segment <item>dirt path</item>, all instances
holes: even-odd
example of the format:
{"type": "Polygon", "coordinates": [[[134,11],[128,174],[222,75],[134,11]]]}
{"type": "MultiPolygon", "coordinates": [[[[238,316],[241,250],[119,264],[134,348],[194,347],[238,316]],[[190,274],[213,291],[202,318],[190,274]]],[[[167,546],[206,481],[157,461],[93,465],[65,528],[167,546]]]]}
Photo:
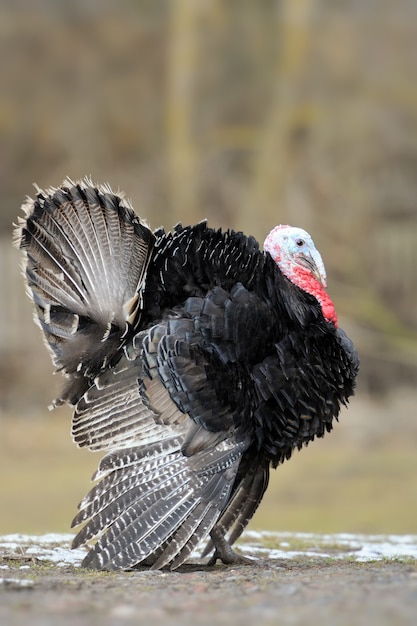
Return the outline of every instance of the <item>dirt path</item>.
{"type": "Polygon", "coordinates": [[[283,560],[261,559],[252,565],[230,568],[219,565],[211,569],[203,565],[187,565],[177,572],[142,571],[109,573],[98,573],[82,569],[77,565],[66,565],[41,560],[23,550],[0,549],[2,560],[0,574],[0,624],[7,626],[30,624],[34,626],[54,626],[99,624],[112,625],[147,624],[181,626],[189,624],[228,625],[318,624],[328,626],[415,625],[417,612],[417,561],[413,558],[389,559],[367,562],[317,556],[301,556],[283,560]]]}
{"type": "Polygon", "coordinates": [[[415,625],[417,610],[417,568],[406,563],[390,562],[370,563],[326,562],[309,559],[286,562],[284,567],[278,564],[261,564],[230,569],[222,566],[211,569],[186,566],[179,572],[171,573],[143,571],[139,572],[99,574],[78,570],[73,566],[62,568],[30,564],[28,570],[14,569],[8,571],[6,582],[1,585],[0,598],[0,623],[9,626],[29,623],[33,626],[63,626],[67,624],[121,624],[127,623],[178,625],[190,624],[227,625],[318,624],[325,626],[415,625]],[[29,581],[22,586],[17,581],[29,581]]]}

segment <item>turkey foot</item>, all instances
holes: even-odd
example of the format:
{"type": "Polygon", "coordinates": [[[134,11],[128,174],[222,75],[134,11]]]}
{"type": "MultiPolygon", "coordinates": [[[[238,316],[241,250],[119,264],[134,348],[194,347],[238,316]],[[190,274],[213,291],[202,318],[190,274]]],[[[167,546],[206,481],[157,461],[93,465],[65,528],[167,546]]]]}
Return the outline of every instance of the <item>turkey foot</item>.
{"type": "Polygon", "coordinates": [[[222,561],[223,564],[228,565],[248,565],[253,564],[253,560],[240,555],[233,551],[230,545],[227,541],[219,527],[215,525],[210,534],[211,539],[215,548],[214,554],[210,559],[208,563],[209,566],[214,565],[218,559],[222,561]]]}

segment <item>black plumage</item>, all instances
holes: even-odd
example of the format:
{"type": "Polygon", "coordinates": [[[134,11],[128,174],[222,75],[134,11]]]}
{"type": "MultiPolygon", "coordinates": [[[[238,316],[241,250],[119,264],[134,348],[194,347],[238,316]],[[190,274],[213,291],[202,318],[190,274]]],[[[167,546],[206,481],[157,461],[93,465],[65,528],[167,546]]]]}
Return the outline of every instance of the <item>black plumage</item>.
{"type": "MultiPolygon", "coordinates": [[[[268,252],[261,252],[255,239],[238,232],[213,230],[206,223],[153,232],[139,219],[121,195],[87,181],[76,184],[68,180],[59,188],[38,192],[35,201],[27,200],[17,239],[26,256],[25,273],[41,327],[57,368],[65,372],[66,386],[54,405],[69,402],[75,406],[72,431],[77,445],[107,451],[95,476],[96,484],[80,504],[73,525],[85,524],[74,539],[74,547],[99,538],[84,560],[84,565],[102,569],[128,569],[140,564],[156,568],[180,566],[200,541],[210,535],[216,550],[215,555],[230,563],[236,559],[230,548],[253,515],[267,487],[270,469],[290,457],[293,450],[330,431],[341,406],[353,392],[359,362],[354,346],[327,311],[329,306],[312,290],[300,285],[268,252]]],[[[321,276],[313,258],[303,252],[301,259],[306,277],[321,276]]],[[[291,246],[308,245],[296,230],[291,246]]]]}

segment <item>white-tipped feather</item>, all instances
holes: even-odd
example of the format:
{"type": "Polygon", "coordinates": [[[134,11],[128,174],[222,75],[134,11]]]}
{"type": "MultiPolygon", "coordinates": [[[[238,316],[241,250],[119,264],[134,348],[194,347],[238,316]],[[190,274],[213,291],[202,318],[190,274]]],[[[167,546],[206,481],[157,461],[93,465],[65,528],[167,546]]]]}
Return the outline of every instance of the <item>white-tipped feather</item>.
{"type": "Polygon", "coordinates": [[[38,188],[36,198],[27,200],[24,206],[26,220],[19,220],[19,244],[26,256],[25,273],[30,293],[36,305],[39,321],[58,368],[70,373],[75,372],[79,374],[78,380],[63,393],[63,400],[72,401],[82,389],[81,376],[91,376],[104,368],[121,345],[128,324],[135,324],[140,314],[141,293],[155,238],[146,225],[138,219],[122,196],[114,194],[108,186],[94,187],[89,179],[76,183],[67,179],[61,188],[44,191],[38,188]]]}

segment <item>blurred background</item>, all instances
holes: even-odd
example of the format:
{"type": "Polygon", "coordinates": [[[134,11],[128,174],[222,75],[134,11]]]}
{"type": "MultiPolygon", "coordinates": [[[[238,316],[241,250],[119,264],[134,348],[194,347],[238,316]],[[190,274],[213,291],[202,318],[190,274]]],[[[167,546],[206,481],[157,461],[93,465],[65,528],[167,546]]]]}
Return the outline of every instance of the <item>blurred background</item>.
{"type": "Polygon", "coordinates": [[[26,195],[34,195],[33,181],[44,187],[59,185],[66,175],[76,179],[86,175],[125,191],[136,209],[154,228],[208,219],[211,226],[232,227],[262,239],[277,222],[302,226],[311,233],[326,263],[329,287],[343,326],[359,348],[362,364],[357,394],[329,437],[315,442],[278,469],[251,528],[307,531],[416,532],[417,430],[417,3],[412,0],[77,0],[0,0],[0,472],[0,533],[67,531],[78,501],[85,493],[100,456],[76,448],[70,437],[70,411],[64,408],[49,413],[47,407],[59,388],[60,375],[53,377],[50,359],[34,324],[20,273],[20,253],[11,247],[12,227],[26,195]]]}

